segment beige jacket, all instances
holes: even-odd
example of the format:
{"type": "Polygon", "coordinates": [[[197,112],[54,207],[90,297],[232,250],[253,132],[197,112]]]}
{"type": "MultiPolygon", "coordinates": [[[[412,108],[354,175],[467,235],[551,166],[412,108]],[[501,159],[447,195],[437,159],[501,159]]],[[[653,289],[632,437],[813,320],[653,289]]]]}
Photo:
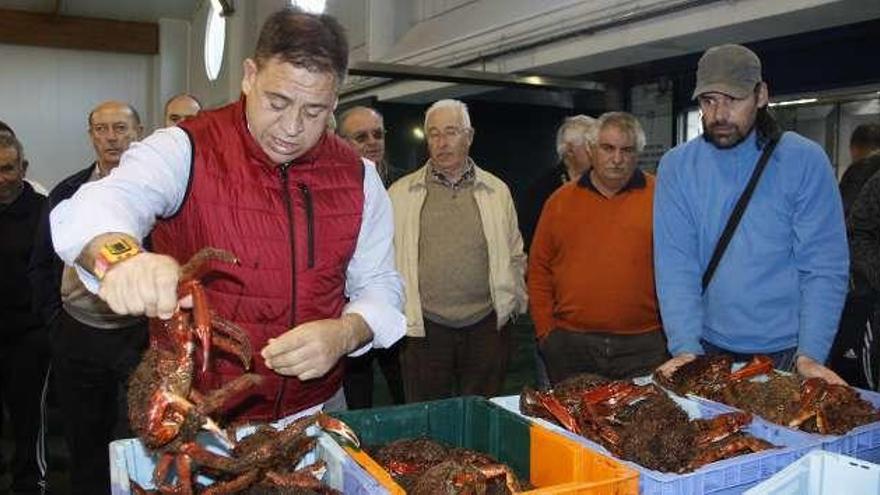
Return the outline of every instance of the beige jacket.
{"type": "MultiPolygon", "coordinates": [[[[479,210],[488,248],[490,285],[490,293],[500,329],[513,315],[525,313],[528,307],[524,276],[526,265],[526,256],[523,251],[523,241],[518,227],[516,211],[508,188],[502,180],[475,166],[474,196],[479,210]]],[[[421,210],[426,196],[427,165],[401,178],[392,185],[389,192],[393,206],[395,230],[394,237],[396,265],[405,283],[407,330],[407,336],[424,338],[425,332],[419,290],[418,265],[421,210]]]]}

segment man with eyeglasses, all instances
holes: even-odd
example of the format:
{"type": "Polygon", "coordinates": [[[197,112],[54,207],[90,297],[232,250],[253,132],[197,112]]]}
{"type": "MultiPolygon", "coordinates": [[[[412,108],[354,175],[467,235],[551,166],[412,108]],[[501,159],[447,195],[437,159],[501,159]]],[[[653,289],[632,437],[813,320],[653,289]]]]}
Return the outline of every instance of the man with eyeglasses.
{"type": "Polygon", "coordinates": [[[824,365],[835,335],[847,288],[849,259],[840,194],[827,155],[819,145],[793,132],[782,133],[768,110],[768,88],[761,76],[761,62],[753,51],[739,45],[723,45],[708,49],[698,63],[696,88],[693,94],[702,111],[703,134],[667,152],[660,162],[655,199],[654,226],[656,279],[662,317],[672,358],[658,369],[667,374],[701,354],[731,353],[739,360],[747,360],[754,354],[769,354],[777,368],[842,384],[841,378],[824,365]],[[736,228],[726,228],[739,199],[751,181],[756,185],[736,228]],[[731,232],[726,250],[716,249],[723,231],[731,232]],[[764,160],[763,174],[753,174],[764,160]]]}
{"type": "Polygon", "coordinates": [[[64,420],[65,438],[70,454],[71,486],[74,494],[106,493],[109,486],[109,472],[107,464],[107,444],[114,439],[132,437],[128,424],[125,390],[129,376],[138,363],[147,342],[147,326],[145,317],[116,314],[107,304],[85,287],[73,266],[64,264],[53,249],[49,215],[53,208],[79,191],[93,187],[99,180],[108,176],[119,164],[122,156],[134,142],[140,139],[143,130],[138,112],[130,105],[119,101],[106,101],[96,106],[88,116],[88,134],[95,152],[96,160],[84,169],[66,178],[51,191],[38,229],[31,261],[30,274],[34,288],[36,304],[50,330],[53,374],[64,420]]]}
{"type": "Polygon", "coordinates": [[[637,169],[637,155],[645,146],[645,134],[637,119],[629,113],[611,112],[601,115],[588,138],[592,157],[592,168],[574,181],[560,187],[545,204],[529,254],[528,287],[531,313],[541,352],[545,359],[551,385],[580,373],[594,373],[613,379],[628,379],[648,374],[668,358],[653,280],[652,218],[654,177],[637,169]]]}
{"type": "MultiPolygon", "coordinates": [[[[347,406],[351,409],[365,409],[373,406],[374,377],[373,362],[377,363],[384,377],[394,404],[401,404],[405,402],[399,354],[400,345],[398,343],[386,349],[374,349],[360,356],[346,358],[346,366],[344,380],[344,389],[347,406]]],[[[373,162],[386,188],[393,181],[385,155],[385,129],[382,115],[374,109],[362,106],[355,106],[342,113],[339,119],[338,133],[351,144],[360,156],[373,162]]]]}
{"type": "Polygon", "coordinates": [[[425,166],[395,182],[389,191],[394,209],[395,230],[394,235],[397,267],[405,281],[407,330],[402,356],[406,401],[415,402],[461,395],[495,396],[499,393],[506,373],[510,349],[509,321],[517,314],[526,312],[527,298],[524,283],[525,256],[512,198],[504,182],[475,164],[469,153],[474,134],[466,104],[456,100],[440,100],[426,111],[424,127],[429,153],[425,166]]]}
{"type": "Polygon", "coordinates": [[[347,140],[362,157],[370,160],[375,164],[380,176],[387,188],[393,181],[385,155],[385,135],[384,120],[381,114],[374,109],[362,106],[357,106],[347,110],[340,115],[338,133],[347,140]]]}

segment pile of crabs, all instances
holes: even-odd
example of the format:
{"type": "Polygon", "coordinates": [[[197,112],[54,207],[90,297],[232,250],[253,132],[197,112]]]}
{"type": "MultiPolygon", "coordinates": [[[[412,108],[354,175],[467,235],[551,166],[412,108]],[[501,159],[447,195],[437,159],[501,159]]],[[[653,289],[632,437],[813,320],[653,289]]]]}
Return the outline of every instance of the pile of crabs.
{"type": "Polygon", "coordinates": [[[654,470],[679,473],[689,472],[711,462],[743,454],[774,448],[771,444],[744,431],[756,415],[777,424],[813,433],[833,435],[844,434],[853,428],[880,420],[880,412],[850,386],[831,384],[819,378],[804,379],[774,370],[770,358],[759,356],[734,372],[732,357],[724,355],[700,357],[682,366],[670,375],[655,374],[653,383],[639,386],[630,382],[610,381],[594,375],[579,375],[559,383],[554,389],[539,391],[525,388],[520,397],[520,410],[524,414],[545,419],[599,443],[615,455],[654,470]],[[683,396],[691,394],[727,404],[741,410],[716,416],[710,419],[691,419],[662,388],[683,396]]]}
{"type": "Polygon", "coordinates": [[[371,455],[394,479],[408,494],[415,495],[448,494],[473,494],[506,495],[529,489],[528,485],[519,480],[510,467],[499,462],[487,454],[464,448],[451,447],[426,437],[402,439],[369,450],[371,455]]]}
{"type": "Polygon", "coordinates": [[[609,381],[594,375],[585,374],[576,376],[561,382],[552,390],[538,391],[526,388],[520,396],[521,413],[555,422],[570,430],[602,445],[617,457],[631,461],[656,471],[678,473],[690,472],[706,464],[737,455],[769,449],[776,446],[743,431],[752,421],[751,414],[739,412],[718,415],[710,419],[690,419],[686,412],[655,384],[639,385],[623,381],[609,381]]]}
{"type": "Polygon", "coordinates": [[[319,414],[298,419],[279,429],[266,425],[258,426],[253,433],[237,441],[217,424],[211,415],[221,410],[230,400],[243,395],[262,381],[259,375],[247,373],[209,393],[199,393],[192,385],[196,373],[195,354],[197,345],[202,348],[202,372],[207,369],[213,348],[236,357],[246,369],[250,369],[252,351],[248,337],[242,329],[212,313],[208,306],[200,278],[208,271],[208,262],[213,260],[237,264],[236,258],[228,252],[209,248],[198,253],[181,269],[180,297],[192,295],[193,309],[178,309],[169,320],[151,319],[150,344],[129,382],[128,407],[131,426],[142,442],[157,458],[152,481],[156,488],[149,491],[131,481],[132,493],[193,494],[266,494],[339,493],[320,482],[327,466],[320,460],[300,469],[294,469],[305,456],[315,448],[316,438],[308,435],[307,430],[312,424],[336,433],[357,446],[357,438],[346,425],[328,416],[319,414]],[[201,430],[205,430],[225,444],[227,452],[221,455],[206,448],[201,430]],[[206,487],[196,482],[200,474],[214,481],[206,487]]]}
{"type": "Polygon", "coordinates": [[[657,373],[654,379],[664,387],[680,395],[691,394],[726,404],[751,413],[777,424],[802,430],[811,433],[830,435],[841,435],[859,426],[880,421],[880,412],[867,401],[863,399],[855,388],[845,385],[831,384],[820,378],[803,379],[795,375],[774,370],[771,360],[765,356],[756,356],[743,367],[736,371],[732,371],[733,359],[728,355],[700,356],[676,370],[670,377],[657,373]]]}

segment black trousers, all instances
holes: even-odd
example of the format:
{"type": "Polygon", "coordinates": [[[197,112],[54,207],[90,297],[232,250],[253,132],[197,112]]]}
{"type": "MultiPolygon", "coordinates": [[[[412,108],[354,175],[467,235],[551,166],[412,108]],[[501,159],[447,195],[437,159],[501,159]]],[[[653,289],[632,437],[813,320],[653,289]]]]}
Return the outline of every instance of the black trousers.
{"type": "Polygon", "coordinates": [[[374,376],[373,363],[377,362],[388,386],[393,404],[404,404],[404,391],[399,353],[400,343],[398,343],[387,349],[373,349],[361,356],[346,358],[345,366],[344,387],[346,401],[348,409],[360,409],[371,408],[373,404],[374,376]]]}
{"type": "Polygon", "coordinates": [[[850,385],[860,388],[868,388],[869,384],[860,364],[858,357],[863,348],[863,343],[871,315],[875,306],[875,299],[874,295],[866,296],[860,296],[850,293],[847,297],[846,303],[842,312],[839,328],[829,354],[828,363],[830,368],[834,371],[850,385]]]}
{"type": "Polygon", "coordinates": [[[478,395],[492,398],[500,393],[506,374],[509,361],[511,341],[509,324],[498,330],[496,315],[494,311],[478,322],[464,328],[451,328],[425,319],[425,337],[406,337],[402,353],[405,393],[407,402],[417,402],[447,398],[462,395],[478,395]]]}
{"type": "Polygon", "coordinates": [[[563,329],[554,329],[538,343],[545,360],[550,381],[554,385],[567,378],[582,373],[594,373],[610,379],[628,379],[649,374],[669,358],[666,348],[666,341],[662,331],[654,331],[642,334],[630,335],[622,335],[606,333],[572,331],[563,329]]]}
{"type": "MultiPolygon", "coordinates": [[[[0,345],[0,387],[3,404],[8,412],[13,431],[15,450],[11,457],[12,494],[35,494],[40,492],[43,475],[40,464],[45,459],[38,460],[38,444],[44,445],[43,430],[43,392],[49,365],[49,348],[47,334],[44,328],[36,328],[0,345]]],[[[42,446],[39,450],[41,456],[43,452],[42,446]]]]}
{"type": "Polygon", "coordinates": [[[62,311],[52,336],[53,370],[64,420],[65,437],[71,456],[71,486],[73,495],[110,493],[108,444],[113,440],[133,436],[128,424],[126,401],[127,382],[147,345],[147,328],[145,322],[129,327],[110,330],[97,329],[83,324],[62,311]]]}

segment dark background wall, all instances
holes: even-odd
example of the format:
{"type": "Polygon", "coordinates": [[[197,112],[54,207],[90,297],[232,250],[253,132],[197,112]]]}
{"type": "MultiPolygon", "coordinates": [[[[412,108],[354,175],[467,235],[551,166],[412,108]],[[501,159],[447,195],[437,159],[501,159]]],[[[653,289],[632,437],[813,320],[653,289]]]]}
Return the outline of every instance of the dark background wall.
{"type": "MultiPolygon", "coordinates": [[[[476,134],[471,154],[478,164],[506,180],[515,196],[546,168],[554,166],[557,159],[555,151],[555,131],[564,117],[580,113],[596,116],[606,110],[629,109],[628,95],[630,88],[636,85],[660,81],[672,85],[674,115],[693,106],[690,98],[695,82],[695,71],[700,52],[684,56],[661,60],[606,72],[582,75],[581,79],[605,82],[620,98],[595,99],[572,94],[573,108],[515,103],[514,90],[501,90],[462,100],[468,104],[476,134]]],[[[746,44],[762,58],[765,79],[769,82],[772,94],[790,94],[880,83],[880,61],[878,40],[880,21],[869,22],[746,44]]],[[[387,139],[388,155],[395,168],[411,170],[422,166],[426,158],[425,142],[414,136],[413,129],[422,126],[426,105],[379,102],[374,106],[384,115],[389,134],[387,139]]],[[[670,118],[669,126],[675,128],[674,118],[670,118]]]]}

